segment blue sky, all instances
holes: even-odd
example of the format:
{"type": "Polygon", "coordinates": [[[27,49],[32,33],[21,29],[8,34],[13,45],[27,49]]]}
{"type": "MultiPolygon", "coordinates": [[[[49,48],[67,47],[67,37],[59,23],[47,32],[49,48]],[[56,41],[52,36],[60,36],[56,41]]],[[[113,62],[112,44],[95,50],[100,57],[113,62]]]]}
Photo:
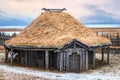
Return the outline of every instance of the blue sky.
{"type": "Polygon", "coordinates": [[[108,24],[119,24],[120,22],[120,4],[119,6],[120,0],[73,0],[54,0],[0,0],[0,26],[20,25],[27,25],[38,16],[42,13],[41,8],[45,7],[48,8],[67,8],[67,11],[65,12],[69,13],[81,22],[85,24],[88,23],[98,23],[103,24],[101,23],[108,24]]]}

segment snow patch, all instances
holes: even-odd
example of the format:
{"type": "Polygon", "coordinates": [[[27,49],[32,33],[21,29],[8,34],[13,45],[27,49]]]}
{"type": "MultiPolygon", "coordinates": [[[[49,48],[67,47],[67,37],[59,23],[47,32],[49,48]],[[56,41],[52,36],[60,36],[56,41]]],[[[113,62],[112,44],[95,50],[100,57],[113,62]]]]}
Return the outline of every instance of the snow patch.
{"type": "MultiPolygon", "coordinates": [[[[95,71],[91,73],[85,73],[87,74],[83,73],[85,74],[81,73],[76,74],[78,73],[56,73],[54,72],[55,73],[51,72],[44,71],[46,72],[43,71],[31,70],[17,67],[4,65],[0,64],[0,69],[1,69],[7,72],[12,72],[22,74],[30,75],[38,77],[41,77],[53,79],[58,79],[67,80],[65,79],[70,80],[120,80],[120,78],[119,74],[115,74],[111,72],[109,73],[105,73],[98,70],[95,71]]],[[[120,73],[120,71],[117,72],[120,73]]]]}

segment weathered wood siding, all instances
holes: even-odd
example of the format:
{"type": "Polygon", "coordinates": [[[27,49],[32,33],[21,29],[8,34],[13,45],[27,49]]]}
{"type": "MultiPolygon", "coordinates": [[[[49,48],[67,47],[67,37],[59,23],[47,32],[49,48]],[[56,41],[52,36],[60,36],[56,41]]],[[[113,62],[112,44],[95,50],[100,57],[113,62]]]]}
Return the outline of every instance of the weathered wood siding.
{"type": "Polygon", "coordinates": [[[65,68],[63,70],[75,72],[78,72],[88,70],[88,51],[84,49],[80,48],[75,49],[77,50],[70,49],[66,49],[65,51],[67,54],[65,59],[64,57],[63,63],[64,61],[67,62],[63,65],[66,65],[62,67],[65,68]]]}
{"type": "Polygon", "coordinates": [[[36,66],[41,67],[41,68],[45,66],[45,51],[36,51],[22,50],[17,50],[18,56],[17,60],[18,58],[18,63],[22,64],[20,65],[29,66],[36,66]]]}

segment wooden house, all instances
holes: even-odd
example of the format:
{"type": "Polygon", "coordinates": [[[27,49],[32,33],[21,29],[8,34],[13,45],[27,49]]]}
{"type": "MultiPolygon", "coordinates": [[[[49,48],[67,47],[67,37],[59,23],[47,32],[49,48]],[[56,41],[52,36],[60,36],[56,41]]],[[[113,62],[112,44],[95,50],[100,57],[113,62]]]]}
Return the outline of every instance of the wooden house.
{"type": "MultiPolygon", "coordinates": [[[[16,58],[18,63],[25,66],[32,66],[39,67],[47,69],[56,69],[62,71],[66,71],[79,72],[87,70],[93,68],[95,68],[95,49],[100,47],[104,49],[105,48],[109,48],[110,43],[111,44],[110,40],[107,39],[100,36],[98,36],[89,29],[87,28],[77,20],[69,14],[64,12],[49,12],[40,13],[42,14],[36,19],[15,37],[10,39],[5,42],[5,56],[6,63],[8,60],[8,56],[10,53],[11,57],[11,64],[15,63],[14,62],[14,57],[16,58]]],[[[108,62],[109,60],[109,51],[108,53],[108,62]]],[[[104,54],[103,52],[102,57],[104,54]]],[[[104,58],[103,56],[102,59],[104,58]]]]}

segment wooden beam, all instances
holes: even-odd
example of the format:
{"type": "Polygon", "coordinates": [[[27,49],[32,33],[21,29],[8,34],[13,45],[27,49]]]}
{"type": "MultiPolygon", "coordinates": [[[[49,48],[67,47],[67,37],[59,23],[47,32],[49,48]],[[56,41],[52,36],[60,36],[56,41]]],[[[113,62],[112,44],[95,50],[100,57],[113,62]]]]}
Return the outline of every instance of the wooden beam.
{"type": "Polygon", "coordinates": [[[49,67],[49,54],[48,50],[45,50],[45,69],[48,69],[49,67]]]}
{"type": "Polygon", "coordinates": [[[86,70],[88,70],[88,51],[86,51],[86,70]]]}
{"type": "Polygon", "coordinates": [[[80,57],[80,71],[84,70],[83,69],[82,65],[84,64],[81,62],[83,62],[82,57],[83,57],[82,54],[84,54],[80,51],[82,50],[79,51],[80,57]]]}
{"type": "Polygon", "coordinates": [[[104,61],[104,48],[102,48],[102,61],[104,61]]]}
{"type": "Polygon", "coordinates": [[[85,55],[82,50],[82,71],[86,70],[85,69],[85,55]]]}
{"type": "Polygon", "coordinates": [[[9,52],[6,48],[5,51],[5,62],[9,61],[8,60],[8,54],[9,52]]]}
{"type": "Polygon", "coordinates": [[[64,70],[63,69],[63,52],[60,52],[60,71],[64,70]]]}
{"type": "Polygon", "coordinates": [[[57,68],[59,71],[60,67],[59,65],[60,65],[59,61],[60,63],[60,56],[58,52],[57,55],[57,68]]]}
{"type": "Polygon", "coordinates": [[[64,51],[63,58],[63,69],[65,72],[66,69],[66,65],[67,57],[67,53],[68,52],[64,51]]]}
{"type": "Polygon", "coordinates": [[[13,52],[12,48],[10,53],[11,57],[11,65],[13,65],[13,52]]]}
{"type": "Polygon", "coordinates": [[[15,48],[11,48],[13,49],[27,51],[25,50],[36,51],[46,50],[51,51],[56,50],[58,48],[54,49],[48,49],[36,48],[38,47],[33,48],[21,47],[22,48],[18,47],[13,47],[15,48]]]}
{"type": "Polygon", "coordinates": [[[26,50],[24,54],[25,54],[25,64],[27,67],[28,64],[27,57],[28,59],[27,52],[26,50]]]}
{"type": "Polygon", "coordinates": [[[67,51],[67,55],[66,59],[67,57],[66,62],[66,71],[69,71],[69,53],[71,52],[67,51]]]}
{"type": "Polygon", "coordinates": [[[94,50],[93,55],[93,69],[95,69],[95,56],[96,52],[94,50]]]}

